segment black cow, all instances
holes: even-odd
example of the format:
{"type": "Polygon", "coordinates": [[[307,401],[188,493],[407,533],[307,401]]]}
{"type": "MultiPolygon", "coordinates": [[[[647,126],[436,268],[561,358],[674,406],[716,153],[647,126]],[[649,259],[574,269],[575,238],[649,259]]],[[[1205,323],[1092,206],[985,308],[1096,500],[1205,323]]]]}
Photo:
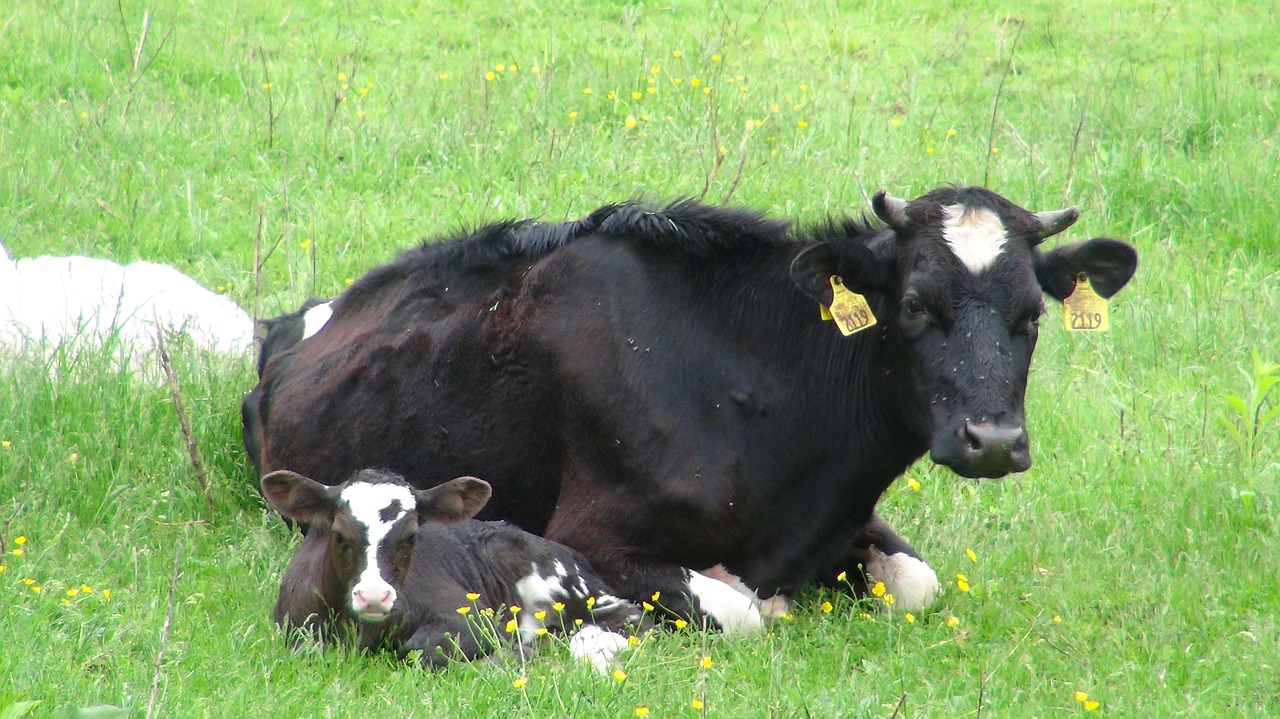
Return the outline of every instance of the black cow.
{"type": "Polygon", "coordinates": [[[429,486],[466,473],[487,477],[496,490],[488,512],[577,549],[626,597],[639,600],[659,590],[677,615],[698,615],[727,597],[724,584],[689,569],[720,566],[766,597],[861,567],[899,596],[899,606],[925,606],[939,589],[935,574],[872,511],[887,486],[923,453],[967,477],[996,477],[1031,466],[1023,399],[1045,293],[1062,301],[1083,272],[1105,298],[1121,289],[1136,270],[1137,252],[1122,242],[1102,238],[1041,252],[1040,242],[1074,223],[1078,210],[1032,213],[983,188],[941,188],[908,203],[878,192],[872,207],[887,228],[844,219],[797,231],[759,214],[681,201],[659,209],[631,203],[605,206],[580,221],[558,224],[508,222],[414,249],[369,272],[334,301],[324,329],[268,359],[244,409],[262,470],[289,468],[334,485],[362,466],[389,466],[429,486]],[[847,338],[818,316],[838,286],[863,295],[878,324],[847,338]]]}
{"type": "Polygon", "coordinates": [[[474,477],[460,477],[427,490],[414,490],[403,478],[383,470],[360,470],[339,486],[329,487],[289,471],[275,471],[262,478],[263,494],[280,513],[311,528],[284,575],[274,616],[282,626],[309,627],[325,640],[335,636],[342,625],[353,626],[362,649],[393,648],[402,656],[420,650],[422,663],[438,667],[452,658],[469,660],[488,655],[509,636],[527,646],[549,630],[576,632],[569,645],[572,652],[604,669],[628,640],[613,630],[643,631],[650,623],[642,607],[617,596],[610,587],[592,573],[578,552],[502,523],[470,520],[490,498],[490,485],[474,477]]]}

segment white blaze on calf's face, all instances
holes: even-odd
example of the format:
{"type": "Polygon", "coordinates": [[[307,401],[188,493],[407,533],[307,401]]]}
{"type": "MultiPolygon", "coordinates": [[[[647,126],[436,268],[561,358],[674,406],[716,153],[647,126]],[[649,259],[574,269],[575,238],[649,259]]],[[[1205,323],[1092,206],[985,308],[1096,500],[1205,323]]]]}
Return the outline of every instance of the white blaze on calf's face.
{"type": "Polygon", "coordinates": [[[345,487],[341,494],[353,518],[365,528],[367,541],[365,566],[351,591],[351,608],[356,614],[372,619],[379,619],[393,608],[396,599],[396,591],[383,577],[378,561],[379,545],[397,521],[416,506],[415,498],[407,487],[396,484],[374,484],[358,482],[345,487]]]}
{"type": "Polygon", "coordinates": [[[1005,228],[996,214],[984,208],[972,208],[966,211],[965,206],[956,204],[944,207],[943,237],[955,255],[972,273],[977,274],[993,264],[1003,250],[1007,239],[1005,228]]]}
{"type": "Polygon", "coordinates": [[[303,339],[309,338],[319,332],[327,323],[332,316],[331,302],[327,302],[311,308],[304,313],[304,328],[303,339]]]}

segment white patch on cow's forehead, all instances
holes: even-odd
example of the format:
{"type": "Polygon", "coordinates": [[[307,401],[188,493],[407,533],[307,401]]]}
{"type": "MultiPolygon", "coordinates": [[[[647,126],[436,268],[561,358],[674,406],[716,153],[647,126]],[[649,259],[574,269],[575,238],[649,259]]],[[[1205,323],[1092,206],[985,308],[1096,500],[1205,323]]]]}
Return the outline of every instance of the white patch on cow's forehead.
{"type": "Polygon", "coordinates": [[[992,265],[1003,250],[1007,239],[1005,228],[997,215],[986,208],[966,208],[962,205],[957,204],[944,207],[943,237],[958,259],[973,273],[978,273],[992,265]]]}
{"type": "Polygon", "coordinates": [[[377,550],[382,540],[389,532],[397,520],[416,507],[416,501],[410,489],[400,484],[356,482],[344,487],[340,496],[347,504],[354,519],[365,526],[368,544],[366,548],[366,565],[352,591],[385,586],[377,561],[377,550]],[[383,511],[398,501],[399,507],[393,516],[383,519],[383,511]]]}
{"type": "Polygon", "coordinates": [[[332,316],[331,303],[327,302],[311,308],[304,313],[304,326],[303,339],[309,338],[321,330],[327,323],[332,316]]]}

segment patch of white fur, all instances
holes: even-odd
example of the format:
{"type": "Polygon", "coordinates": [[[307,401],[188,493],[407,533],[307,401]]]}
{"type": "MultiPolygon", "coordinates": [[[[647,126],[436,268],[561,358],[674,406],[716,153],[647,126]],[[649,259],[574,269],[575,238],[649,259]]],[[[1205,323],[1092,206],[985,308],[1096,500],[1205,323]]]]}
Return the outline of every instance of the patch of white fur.
{"type": "Polygon", "coordinates": [[[561,589],[558,579],[553,583],[539,574],[537,565],[533,564],[531,573],[516,582],[516,592],[520,599],[522,611],[517,615],[521,643],[532,644],[537,636],[538,630],[545,626],[544,621],[536,618],[535,613],[549,608],[556,600],[555,590],[561,589]]]}
{"type": "Polygon", "coordinates": [[[762,616],[771,620],[777,619],[790,614],[793,606],[793,601],[790,597],[783,595],[775,595],[761,601],[759,605],[759,610],[762,616]]]}
{"type": "Polygon", "coordinates": [[[351,599],[353,612],[361,613],[367,597],[380,602],[385,595],[390,600],[385,603],[389,610],[397,599],[395,589],[383,578],[377,555],[378,547],[397,520],[416,505],[415,499],[409,488],[398,484],[356,482],[344,488],[340,496],[347,504],[355,520],[364,525],[368,542],[366,550],[366,565],[352,590],[351,599]],[[400,512],[386,521],[382,519],[381,512],[395,501],[400,501],[400,512]]]}
{"type": "Polygon", "coordinates": [[[303,339],[309,338],[317,333],[325,326],[332,316],[331,302],[327,302],[315,306],[307,310],[304,314],[304,326],[303,339]]]}
{"type": "Polygon", "coordinates": [[[606,674],[615,667],[614,658],[619,651],[629,648],[627,638],[618,633],[607,631],[596,625],[586,625],[569,639],[569,651],[574,658],[588,661],[597,671],[606,674]]]}
{"type": "Polygon", "coordinates": [[[160,377],[154,358],[157,328],[186,333],[196,347],[231,354],[247,353],[255,343],[252,319],[231,300],[208,290],[171,266],[142,261],[123,266],[111,261],[81,256],[32,258],[14,261],[0,245],[0,351],[15,352],[39,349],[49,355],[60,346],[74,351],[100,347],[112,340],[120,364],[156,380],[160,377]]]}
{"type": "Polygon", "coordinates": [[[1003,250],[1007,239],[1006,231],[997,215],[986,208],[974,208],[966,211],[965,206],[956,204],[944,207],[943,237],[955,255],[972,273],[977,274],[993,264],[1003,250]]]}
{"type": "Polygon", "coordinates": [[[886,555],[873,545],[869,549],[871,559],[866,564],[867,576],[873,581],[883,582],[887,592],[895,597],[893,608],[902,611],[918,612],[928,608],[942,591],[936,573],[925,562],[903,553],[886,555]]]}
{"type": "Polygon", "coordinates": [[[736,590],[728,584],[695,571],[689,571],[688,586],[702,611],[711,616],[721,627],[726,634],[753,633],[763,629],[763,621],[755,601],[736,590]]]}
{"type": "Polygon", "coordinates": [[[743,582],[740,577],[730,572],[722,565],[716,565],[700,572],[709,578],[717,580],[722,582],[755,602],[762,617],[769,620],[776,619],[790,613],[793,606],[793,601],[790,597],[783,595],[776,595],[762,600],[757,592],[743,582]]]}

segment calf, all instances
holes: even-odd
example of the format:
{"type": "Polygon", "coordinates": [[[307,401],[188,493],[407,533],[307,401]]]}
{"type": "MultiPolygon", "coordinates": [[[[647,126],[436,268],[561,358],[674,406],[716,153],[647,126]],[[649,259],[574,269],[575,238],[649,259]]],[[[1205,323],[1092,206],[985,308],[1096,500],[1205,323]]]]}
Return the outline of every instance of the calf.
{"type": "Polygon", "coordinates": [[[331,638],[339,627],[354,625],[360,648],[392,647],[401,657],[420,649],[423,664],[440,667],[452,658],[471,660],[490,654],[506,636],[515,635],[521,645],[530,645],[541,633],[585,627],[570,642],[570,651],[604,670],[626,639],[610,630],[647,628],[650,623],[641,607],[621,598],[595,575],[578,552],[500,522],[483,522],[471,519],[489,500],[492,488],[479,478],[461,477],[427,490],[415,490],[401,477],[384,470],[360,470],[339,486],[329,487],[290,471],[275,471],[262,478],[264,497],[284,516],[311,527],[284,576],[274,617],[281,626],[308,626],[331,638]]]}

